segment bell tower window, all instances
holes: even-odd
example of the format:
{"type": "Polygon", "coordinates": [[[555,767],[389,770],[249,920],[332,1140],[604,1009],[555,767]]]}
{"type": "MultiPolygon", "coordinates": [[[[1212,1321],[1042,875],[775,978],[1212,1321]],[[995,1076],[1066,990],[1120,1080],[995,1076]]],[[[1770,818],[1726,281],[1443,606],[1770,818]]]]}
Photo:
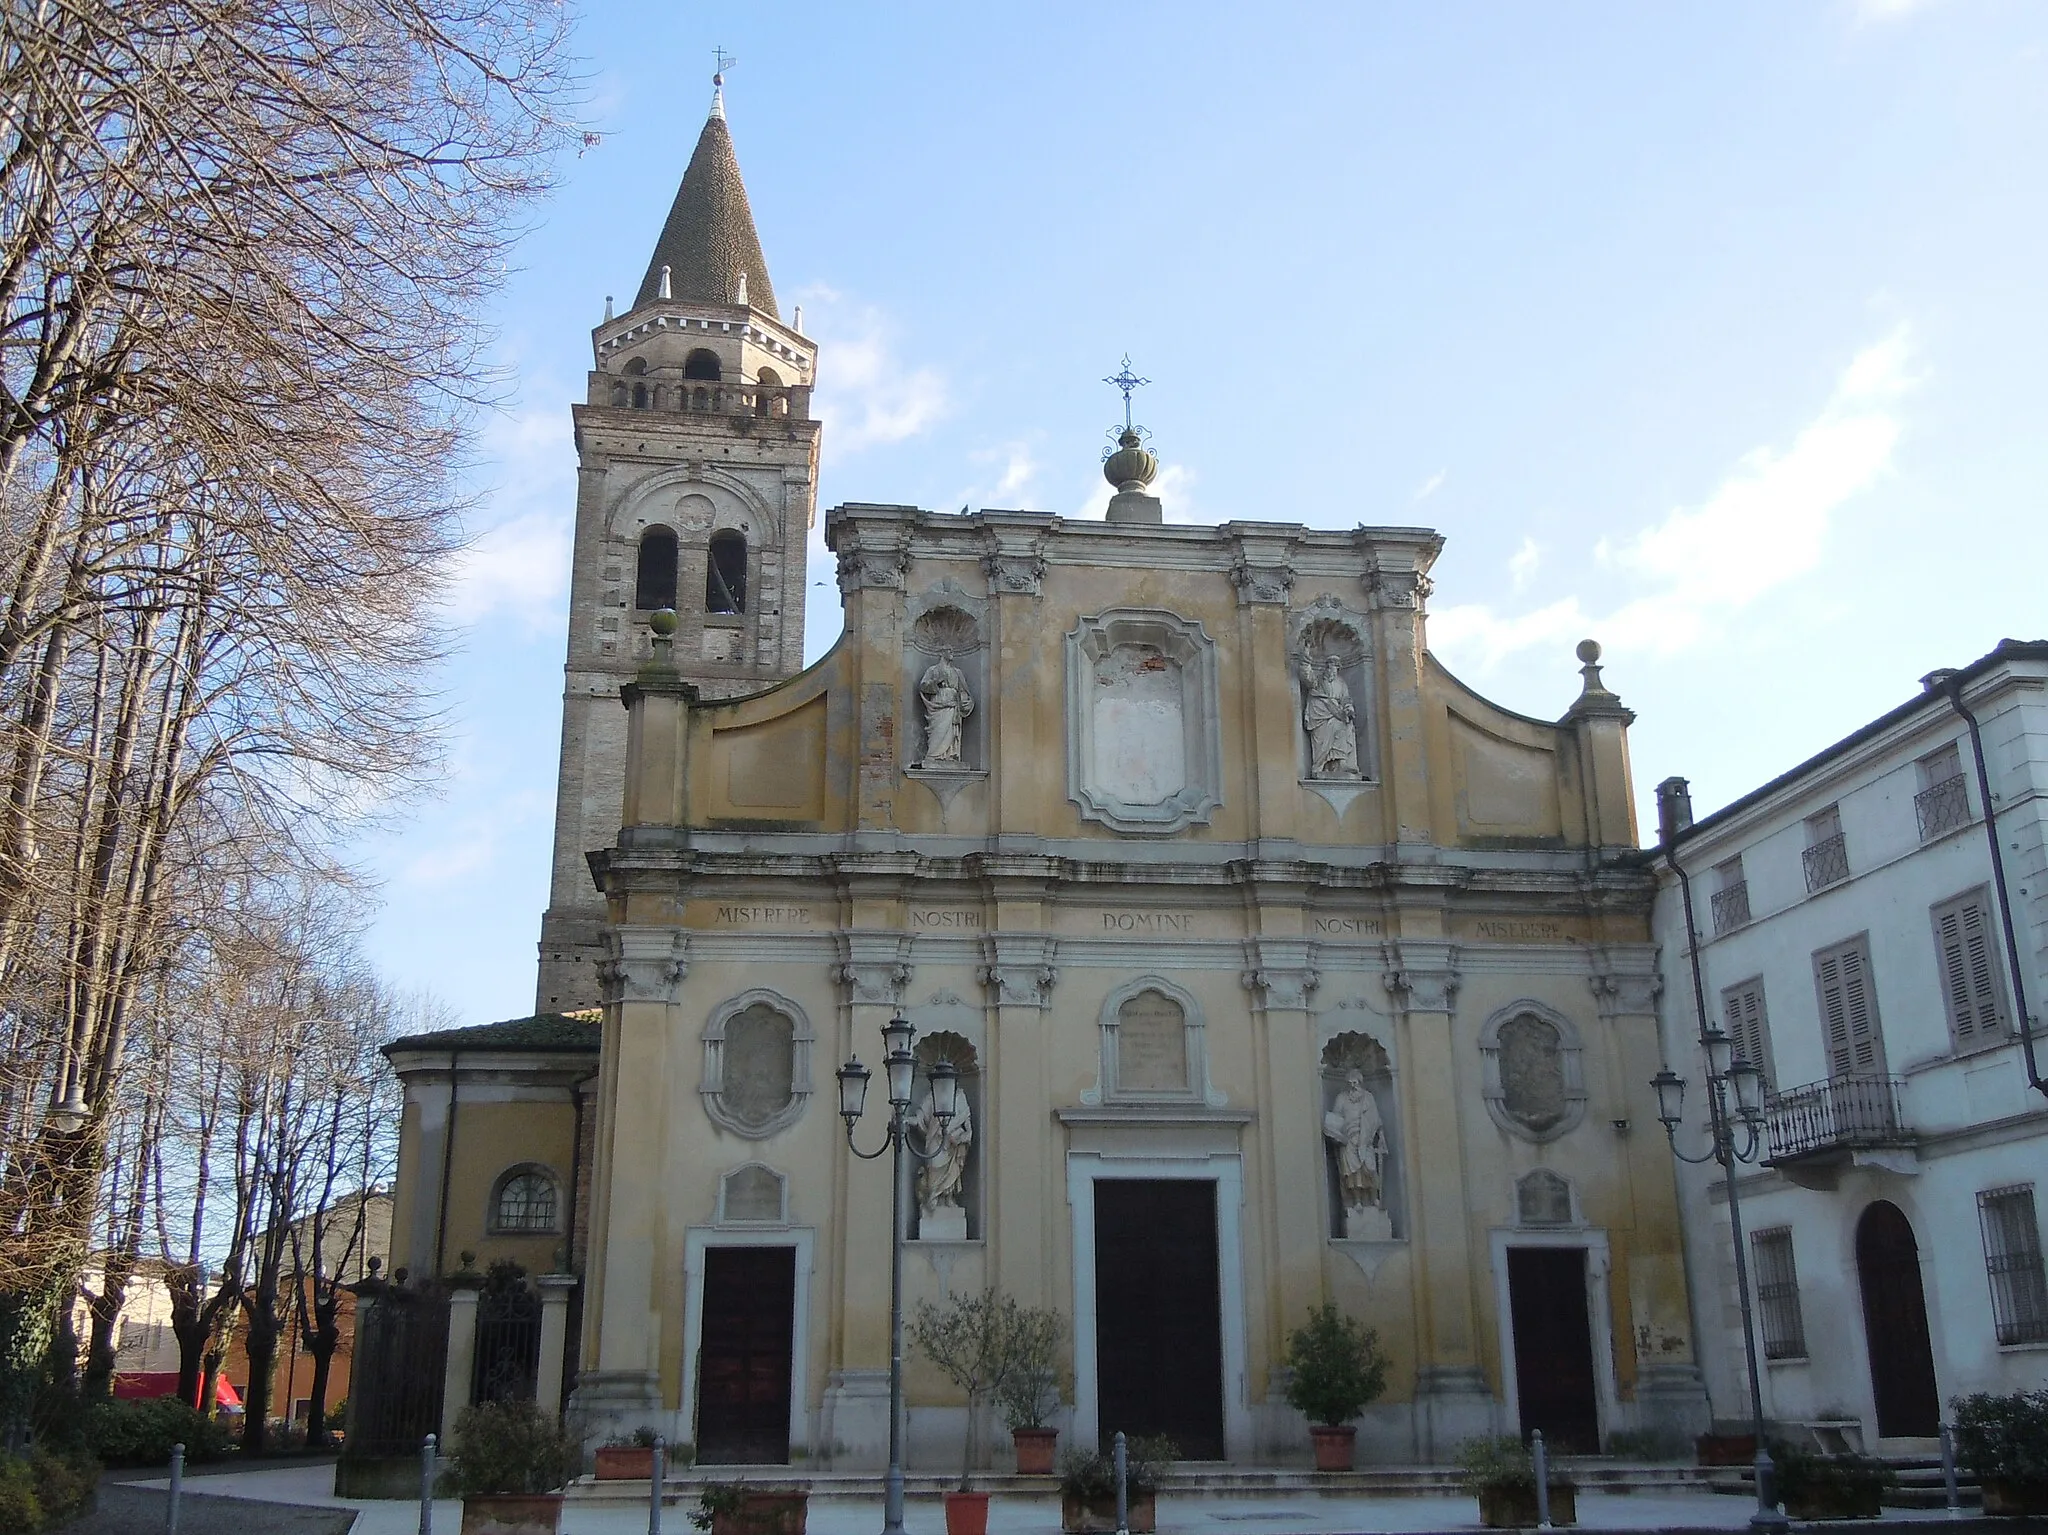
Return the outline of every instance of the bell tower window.
{"type": "Polygon", "coordinates": [[[740,614],[746,612],[747,546],[744,534],[728,530],[717,533],[710,540],[708,550],[705,603],[707,612],[721,614],[740,614]]]}
{"type": "Polygon", "coordinates": [[[634,606],[643,612],[676,607],[678,579],[678,547],[675,533],[664,527],[651,527],[644,532],[639,543],[634,606]]]}
{"type": "Polygon", "coordinates": [[[685,379],[716,382],[722,379],[721,365],[717,354],[709,349],[699,348],[690,353],[685,361],[684,374],[685,379]]]}

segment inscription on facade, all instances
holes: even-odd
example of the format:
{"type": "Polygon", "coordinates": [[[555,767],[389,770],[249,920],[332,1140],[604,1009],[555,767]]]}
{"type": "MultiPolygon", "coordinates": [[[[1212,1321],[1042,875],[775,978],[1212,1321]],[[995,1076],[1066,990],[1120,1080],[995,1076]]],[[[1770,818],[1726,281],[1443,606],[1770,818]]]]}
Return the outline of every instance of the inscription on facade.
{"type": "Polygon", "coordinates": [[[764,904],[760,905],[719,903],[698,908],[698,924],[751,928],[766,927],[789,928],[805,928],[819,925],[816,909],[808,906],[764,904]]]}
{"type": "Polygon", "coordinates": [[[1194,930],[1195,915],[1191,913],[1107,911],[1100,913],[1101,928],[1106,931],[1149,933],[1187,933],[1194,930]]]}
{"type": "Polygon", "coordinates": [[[1351,937],[1379,937],[1384,935],[1384,923],[1377,917],[1311,914],[1311,929],[1317,936],[1351,937]]]}
{"type": "Polygon", "coordinates": [[[1501,942],[1567,942],[1574,936],[1562,921],[1534,919],[1479,919],[1470,923],[1470,935],[1477,939],[1501,942]]]}
{"type": "Polygon", "coordinates": [[[1122,1004],[1118,1015],[1117,1078],[1119,1090],[1138,1092],[1185,1092],[1189,1085],[1184,1013],[1178,1003],[1156,991],[1146,990],[1122,1004]]]}
{"type": "Polygon", "coordinates": [[[909,926],[915,930],[980,930],[986,928],[985,913],[970,909],[925,909],[911,908],[908,912],[909,926]]]}

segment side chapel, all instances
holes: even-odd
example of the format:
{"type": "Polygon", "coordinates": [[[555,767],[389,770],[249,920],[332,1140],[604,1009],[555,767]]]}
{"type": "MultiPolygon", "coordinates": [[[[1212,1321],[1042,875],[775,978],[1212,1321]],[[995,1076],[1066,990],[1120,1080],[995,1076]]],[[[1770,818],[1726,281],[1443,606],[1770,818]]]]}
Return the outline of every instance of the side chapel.
{"type": "MultiPolygon", "coordinates": [[[[1170,1433],[1188,1458],[1266,1465],[1305,1459],[1308,1437],[1283,1398],[1283,1336],[1326,1299],[1375,1328],[1392,1359],[1388,1391],[1361,1422],[1360,1460],[1442,1459],[1466,1436],[1540,1426],[1562,1448],[1594,1451],[1615,1430],[1704,1427],[1671,1165],[1647,1085],[1658,1064],[1651,876],[1638,858],[1625,709],[1582,644],[1581,692],[1557,721],[1515,714],[1461,685],[1425,645],[1436,532],[1390,525],[1327,531],[1280,520],[1184,525],[1149,491],[1158,463],[1133,429],[1103,467],[1115,490],[1106,521],[850,503],[826,514],[846,629],[827,656],[800,671],[805,538],[815,511],[817,347],[779,313],[717,97],[633,306],[597,327],[587,398],[575,411],[580,472],[553,892],[541,942],[541,1013],[602,1007],[601,1042],[574,1121],[566,1262],[579,1278],[571,1396],[593,1441],[646,1424],[713,1462],[879,1467],[887,1439],[889,1172],[850,1154],[832,1077],[849,1055],[877,1064],[892,1016],[914,1024],[918,1059],[956,1067],[964,1100],[939,1161],[911,1189],[905,1303],[990,1285],[1068,1319],[1060,1426],[1069,1445],[1123,1430],[1170,1433]]],[[[483,1207],[498,1171],[477,1158],[467,1194],[451,1192],[431,1040],[407,1042],[410,1229],[423,1247],[453,1198],[483,1207]]],[[[912,1361],[908,1433],[913,1467],[956,1455],[964,1408],[938,1377],[912,1361]]],[[[545,1064],[557,1103],[572,1025],[556,1018],[545,1064]]],[[[516,1095],[521,1056],[492,1057],[500,1099],[516,1095]]],[[[859,1141],[879,1139],[879,1079],[859,1141]]]]}

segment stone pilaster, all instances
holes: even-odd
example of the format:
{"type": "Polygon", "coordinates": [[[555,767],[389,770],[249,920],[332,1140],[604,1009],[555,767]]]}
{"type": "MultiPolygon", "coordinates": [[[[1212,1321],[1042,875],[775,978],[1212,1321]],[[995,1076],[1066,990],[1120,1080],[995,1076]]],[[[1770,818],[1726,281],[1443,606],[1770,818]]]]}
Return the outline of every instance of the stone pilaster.
{"type": "Polygon", "coordinates": [[[1435,550],[1430,546],[1373,547],[1364,583],[1372,618],[1373,642],[1387,718],[1392,722],[1383,774],[1386,803],[1386,840],[1394,844],[1403,859],[1423,855],[1433,842],[1433,810],[1427,748],[1422,728],[1422,672],[1425,644],[1423,630],[1424,604],[1431,586],[1425,569],[1435,550]]]}
{"type": "Polygon", "coordinates": [[[562,1403],[566,1358],[568,1303],[578,1281],[573,1273],[544,1274],[537,1279],[542,1301],[541,1329],[535,1401],[544,1411],[555,1414],[562,1403]]]}
{"type": "Polygon", "coordinates": [[[1051,1255],[1058,1250],[1053,1227],[1063,1207],[1053,1126],[1048,1113],[1049,1004],[1057,979],[1055,937],[1037,931],[985,934],[979,975],[986,989],[993,1025],[991,1036],[989,1136],[984,1148],[985,1184],[992,1196],[982,1224],[988,1241],[991,1282],[1029,1305],[1046,1305],[1052,1298],[1051,1255]]]}
{"type": "Polygon", "coordinates": [[[1053,654],[1043,644],[1041,592],[1046,565],[1043,549],[1058,519],[1042,514],[984,512],[986,544],[983,565],[992,599],[990,621],[988,724],[991,824],[1012,835],[1039,832],[1037,802],[1042,777],[1057,760],[1062,747],[1057,738],[1041,740],[1039,716],[1047,701],[1041,698],[1039,667],[1053,654]]]}

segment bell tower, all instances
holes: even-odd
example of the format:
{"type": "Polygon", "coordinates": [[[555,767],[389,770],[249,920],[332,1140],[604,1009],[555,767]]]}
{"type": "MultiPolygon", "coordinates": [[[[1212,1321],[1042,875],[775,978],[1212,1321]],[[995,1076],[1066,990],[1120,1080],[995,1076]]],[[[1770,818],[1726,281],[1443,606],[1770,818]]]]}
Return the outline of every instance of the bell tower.
{"type": "Polygon", "coordinates": [[[726,123],[721,74],[715,77],[711,108],[630,310],[596,327],[586,398],[573,408],[579,468],[550,904],[542,920],[536,1010],[564,1011],[598,1003],[604,905],[592,884],[585,854],[613,843],[620,827],[627,722],[619,691],[649,654],[648,614],[666,606],[678,613],[674,662],[706,698],[755,692],[802,667],[806,540],[814,513],[820,425],[810,414],[817,348],[780,315],[726,123]]]}

